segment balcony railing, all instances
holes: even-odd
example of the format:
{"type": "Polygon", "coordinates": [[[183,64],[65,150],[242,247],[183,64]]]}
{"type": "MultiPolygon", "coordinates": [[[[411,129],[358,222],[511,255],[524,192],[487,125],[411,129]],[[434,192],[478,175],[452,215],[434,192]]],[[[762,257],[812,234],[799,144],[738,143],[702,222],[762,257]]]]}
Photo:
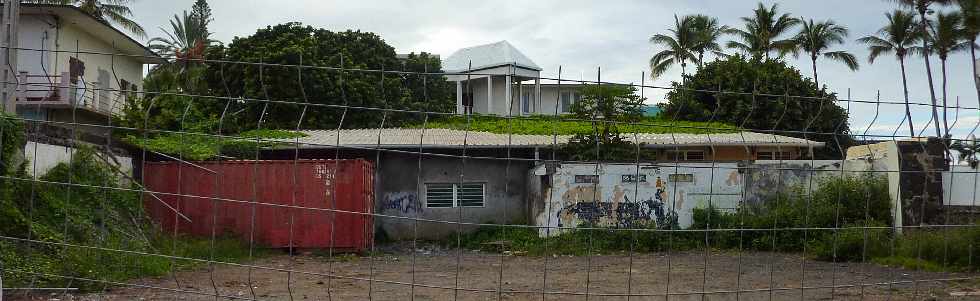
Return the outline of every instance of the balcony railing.
{"type": "Polygon", "coordinates": [[[101,85],[97,82],[86,82],[80,77],[73,82],[68,72],[63,72],[58,75],[36,75],[21,71],[18,75],[17,106],[39,106],[43,108],[78,108],[101,114],[112,114],[112,108],[111,101],[117,98],[117,94],[110,90],[100,89],[101,85]]]}

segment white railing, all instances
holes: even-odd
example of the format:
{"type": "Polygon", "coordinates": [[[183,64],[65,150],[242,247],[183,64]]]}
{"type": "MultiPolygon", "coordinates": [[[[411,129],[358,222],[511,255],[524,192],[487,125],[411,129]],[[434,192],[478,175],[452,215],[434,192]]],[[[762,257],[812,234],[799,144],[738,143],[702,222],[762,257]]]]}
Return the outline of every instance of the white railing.
{"type": "Polygon", "coordinates": [[[18,76],[17,105],[36,105],[49,108],[79,108],[103,114],[112,114],[111,104],[112,100],[116,99],[117,93],[100,86],[99,82],[86,82],[80,77],[73,84],[69,72],[63,72],[58,75],[36,75],[21,71],[18,76]],[[100,93],[107,93],[105,97],[100,97],[100,93]]]}

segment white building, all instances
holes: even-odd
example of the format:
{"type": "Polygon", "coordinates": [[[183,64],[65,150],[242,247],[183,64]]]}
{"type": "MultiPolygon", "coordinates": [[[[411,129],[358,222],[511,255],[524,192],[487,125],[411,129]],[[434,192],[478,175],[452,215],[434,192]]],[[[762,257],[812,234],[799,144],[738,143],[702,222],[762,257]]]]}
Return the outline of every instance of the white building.
{"type": "Polygon", "coordinates": [[[528,115],[537,114],[550,115],[570,112],[571,104],[581,98],[579,91],[582,85],[574,81],[543,84],[540,79],[541,68],[507,41],[500,41],[495,43],[464,48],[455,52],[443,61],[443,69],[448,73],[447,80],[456,82],[456,93],[457,113],[474,113],[507,116],[528,115]]]}
{"type": "Polygon", "coordinates": [[[97,124],[104,123],[109,115],[120,112],[124,95],[118,90],[133,91],[142,90],[143,68],[145,64],[161,63],[162,59],[139,42],[105,22],[97,19],[71,5],[21,4],[18,40],[20,49],[17,54],[18,86],[16,102],[18,115],[29,119],[97,124]]]}

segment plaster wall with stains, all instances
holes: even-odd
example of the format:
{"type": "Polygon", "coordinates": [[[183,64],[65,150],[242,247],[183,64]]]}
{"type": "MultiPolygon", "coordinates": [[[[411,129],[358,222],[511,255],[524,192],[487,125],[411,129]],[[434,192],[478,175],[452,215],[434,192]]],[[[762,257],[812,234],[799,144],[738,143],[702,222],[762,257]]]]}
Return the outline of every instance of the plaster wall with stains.
{"type": "Polygon", "coordinates": [[[584,226],[630,228],[676,226],[683,228],[690,226],[693,221],[693,209],[711,206],[725,210],[731,210],[737,207],[742,194],[742,178],[739,174],[737,163],[665,163],[655,164],[560,164],[550,176],[550,184],[533,207],[545,207],[536,211],[534,224],[543,228],[538,231],[543,236],[560,234],[572,228],[584,226]]]}

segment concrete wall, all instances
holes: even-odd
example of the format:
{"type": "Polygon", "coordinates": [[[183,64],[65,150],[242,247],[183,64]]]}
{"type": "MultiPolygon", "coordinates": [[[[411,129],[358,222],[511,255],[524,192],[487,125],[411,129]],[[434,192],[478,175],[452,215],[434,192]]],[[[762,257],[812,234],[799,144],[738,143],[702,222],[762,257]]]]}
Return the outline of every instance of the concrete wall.
{"type": "MultiPolygon", "coordinates": [[[[58,74],[69,71],[69,58],[76,56],[85,64],[84,82],[99,82],[99,70],[109,73],[109,84],[101,89],[119,89],[119,81],[124,80],[136,85],[142,90],[142,83],[143,65],[137,58],[126,56],[116,56],[97,54],[53,52],[53,64],[49,70],[54,74],[58,74]]],[[[96,37],[77,25],[63,23],[55,36],[54,49],[62,51],[78,51],[110,54],[119,52],[113,47],[113,42],[105,37],[96,37]]],[[[109,106],[114,114],[121,109],[122,99],[120,94],[112,90],[109,96],[109,106]]],[[[91,91],[86,93],[97,93],[101,91],[91,91]]],[[[121,40],[115,43],[126,43],[121,40]]]]}
{"type": "MultiPolygon", "coordinates": [[[[28,175],[39,177],[45,174],[60,163],[68,163],[77,151],[76,148],[30,141],[25,144],[25,157],[28,161],[27,166],[28,175]]],[[[132,176],[133,164],[132,158],[127,156],[116,156],[113,165],[128,176],[132,176]]],[[[126,177],[120,176],[121,180],[126,177]]]]}
{"type": "MultiPolygon", "coordinates": [[[[675,219],[679,227],[689,227],[693,221],[693,209],[712,206],[724,209],[736,209],[742,193],[742,183],[737,163],[684,163],[680,164],[608,164],[563,164],[554,168],[554,173],[550,175],[550,184],[541,189],[541,197],[532,204],[535,218],[534,225],[545,227],[539,231],[541,235],[556,235],[566,230],[557,228],[572,228],[585,225],[604,227],[619,227],[630,228],[655,226],[662,227],[669,225],[675,219]],[[590,176],[598,176],[598,182],[586,180],[590,176]]],[[[539,165],[533,174],[549,174],[545,165],[539,165]]]]}
{"type": "Polygon", "coordinates": [[[474,226],[464,226],[436,221],[447,221],[471,223],[527,224],[527,210],[525,196],[525,190],[527,174],[530,164],[523,161],[496,160],[467,158],[464,163],[461,159],[438,156],[430,156],[422,159],[420,172],[418,155],[385,152],[376,164],[376,209],[379,214],[397,217],[377,216],[376,223],[389,238],[398,240],[423,239],[442,239],[456,234],[458,229],[465,232],[475,230],[474,226]],[[485,183],[485,206],[480,208],[473,207],[441,208],[427,208],[424,191],[425,183],[458,183],[462,180],[464,182],[478,182],[485,183]],[[432,221],[414,221],[415,218],[432,221]]]}
{"type": "Polygon", "coordinates": [[[980,171],[969,166],[953,166],[950,171],[946,171],[942,173],[943,189],[943,194],[944,198],[943,205],[948,206],[966,206],[975,207],[979,205],[978,197],[980,197],[980,171]]]}

